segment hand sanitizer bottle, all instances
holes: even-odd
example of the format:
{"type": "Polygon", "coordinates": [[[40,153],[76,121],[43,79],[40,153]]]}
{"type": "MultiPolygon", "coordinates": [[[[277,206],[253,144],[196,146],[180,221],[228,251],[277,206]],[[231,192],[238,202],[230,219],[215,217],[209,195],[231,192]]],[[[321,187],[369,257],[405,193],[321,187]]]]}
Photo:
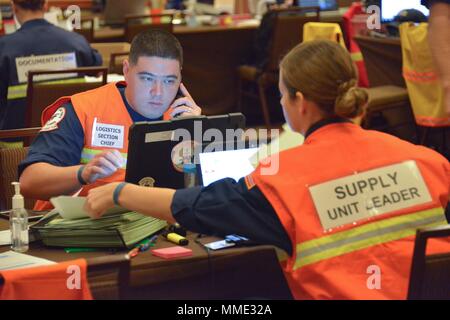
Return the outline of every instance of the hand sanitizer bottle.
{"type": "Polygon", "coordinates": [[[13,251],[20,252],[24,252],[28,251],[29,247],[28,220],[28,214],[24,207],[24,199],[20,192],[20,185],[17,181],[12,183],[15,189],[15,194],[12,199],[12,204],[13,208],[11,212],[10,219],[11,243],[11,247],[13,251]]]}

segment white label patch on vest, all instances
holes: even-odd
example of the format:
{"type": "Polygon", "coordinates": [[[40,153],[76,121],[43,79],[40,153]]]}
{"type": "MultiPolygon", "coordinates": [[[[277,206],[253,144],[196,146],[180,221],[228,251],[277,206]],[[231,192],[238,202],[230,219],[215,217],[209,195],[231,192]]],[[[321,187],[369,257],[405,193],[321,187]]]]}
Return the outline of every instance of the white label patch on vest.
{"type": "Polygon", "coordinates": [[[125,127],[121,125],[104,124],[94,121],[92,132],[92,146],[107,148],[123,149],[125,127]]]}
{"type": "MultiPolygon", "coordinates": [[[[75,52],[70,53],[54,54],[46,55],[42,55],[23,57],[19,57],[15,59],[18,79],[19,83],[23,83],[27,82],[28,76],[28,72],[31,70],[44,70],[67,69],[72,69],[77,67],[77,64],[75,52]]],[[[34,81],[41,81],[55,79],[60,79],[64,78],[73,77],[77,75],[76,73],[68,74],[41,75],[34,77],[34,81]]]]}
{"type": "Polygon", "coordinates": [[[316,209],[324,231],[328,230],[396,211],[431,202],[432,198],[415,161],[407,161],[402,163],[371,170],[319,184],[309,188],[316,209]]]}
{"type": "Polygon", "coordinates": [[[47,132],[55,130],[59,128],[58,125],[64,118],[66,113],[65,107],[61,107],[56,110],[52,116],[41,129],[40,132],[47,132]]]}

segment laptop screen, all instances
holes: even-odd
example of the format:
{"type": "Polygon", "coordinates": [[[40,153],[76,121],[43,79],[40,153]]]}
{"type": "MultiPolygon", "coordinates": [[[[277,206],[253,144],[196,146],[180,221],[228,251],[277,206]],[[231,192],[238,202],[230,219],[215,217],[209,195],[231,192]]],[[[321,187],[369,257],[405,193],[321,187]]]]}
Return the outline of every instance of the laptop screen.
{"type": "Polygon", "coordinates": [[[237,181],[241,178],[255,171],[250,159],[258,150],[258,148],[249,148],[247,149],[243,149],[223,151],[207,152],[199,154],[200,170],[203,186],[207,186],[216,181],[225,178],[232,178],[237,181]]]}
{"type": "Polygon", "coordinates": [[[321,11],[325,11],[336,10],[338,9],[338,5],[336,0],[297,0],[297,6],[304,8],[305,7],[319,7],[321,11]]]}

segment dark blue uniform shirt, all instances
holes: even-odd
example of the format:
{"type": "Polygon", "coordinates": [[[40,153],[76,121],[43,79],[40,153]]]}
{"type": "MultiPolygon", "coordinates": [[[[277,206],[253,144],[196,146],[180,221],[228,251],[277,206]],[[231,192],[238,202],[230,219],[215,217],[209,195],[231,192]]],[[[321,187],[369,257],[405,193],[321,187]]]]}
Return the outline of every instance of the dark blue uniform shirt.
{"type": "Polygon", "coordinates": [[[77,63],[77,67],[96,66],[103,64],[100,54],[96,50],[92,49],[84,37],[74,32],[70,32],[55,26],[43,19],[36,19],[24,23],[21,28],[14,33],[0,37],[0,129],[11,129],[23,127],[25,116],[25,98],[7,100],[8,87],[18,85],[19,81],[17,74],[16,63],[16,58],[37,55],[59,54],[66,53],[75,53],[77,63]]]}
{"type": "MultiPolygon", "coordinates": [[[[64,119],[58,123],[58,129],[53,131],[41,132],[36,138],[29,150],[28,156],[19,166],[19,177],[26,167],[34,163],[43,162],[62,167],[78,165],[80,162],[82,150],[84,146],[84,133],[80,122],[71,103],[64,104],[66,111],[64,119]]],[[[149,119],[136,112],[128,103],[125,97],[125,87],[118,86],[121,96],[133,122],[142,121],[151,121],[160,120],[163,118],[153,119],[149,119]]]]}

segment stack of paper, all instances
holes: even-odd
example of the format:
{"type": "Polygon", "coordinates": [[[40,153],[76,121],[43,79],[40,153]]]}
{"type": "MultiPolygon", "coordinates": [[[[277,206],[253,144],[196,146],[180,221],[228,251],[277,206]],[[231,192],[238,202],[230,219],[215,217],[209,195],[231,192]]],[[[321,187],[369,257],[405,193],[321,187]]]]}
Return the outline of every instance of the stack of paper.
{"type": "MultiPolygon", "coordinates": [[[[51,246],[78,247],[102,247],[106,248],[123,247],[131,247],[138,242],[166,227],[168,222],[143,215],[135,212],[124,212],[125,209],[116,208],[99,219],[93,219],[86,217],[86,213],[82,211],[82,206],[77,209],[73,202],[69,205],[59,203],[57,207],[63,208],[61,214],[56,210],[48,214],[31,228],[46,245],[51,246]],[[66,211],[68,207],[72,207],[70,213],[66,211]]],[[[51,201],[55,204],[59,201],[51,201]]]]}

